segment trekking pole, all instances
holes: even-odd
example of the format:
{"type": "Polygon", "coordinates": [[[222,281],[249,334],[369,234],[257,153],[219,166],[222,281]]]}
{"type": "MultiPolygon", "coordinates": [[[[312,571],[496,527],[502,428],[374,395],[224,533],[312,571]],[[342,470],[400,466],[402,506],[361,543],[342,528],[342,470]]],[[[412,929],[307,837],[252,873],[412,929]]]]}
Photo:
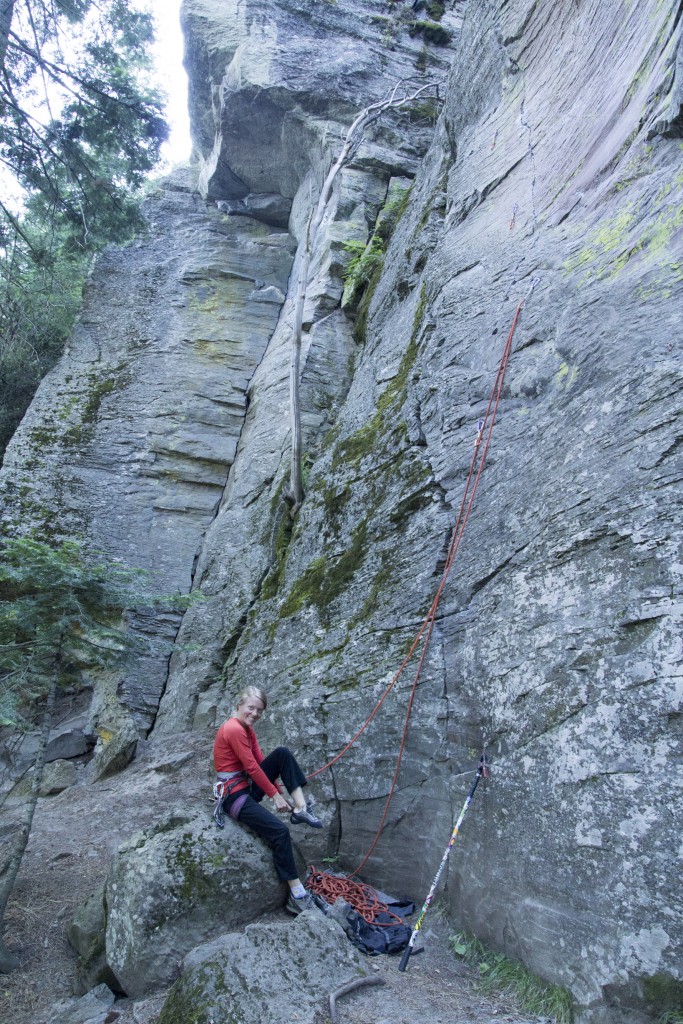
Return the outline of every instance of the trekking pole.
{"type": "Polygon", "coordinates": [[[427,911],[432,901],[441,875],[446,863],[452,847],[458,835],[461,824],[472,799],[480,778],[488,778],[490,774],[488,767],[488,761],[485,754],[482,754],[473,784],[468,794],[459,816],[455,824],[447,847],[445,851],[431,887],[412,932],[408,945],[404,951],[398,968],[401,973],[405,971],[412,952],[418,934],[420,930],[427,911]]]}

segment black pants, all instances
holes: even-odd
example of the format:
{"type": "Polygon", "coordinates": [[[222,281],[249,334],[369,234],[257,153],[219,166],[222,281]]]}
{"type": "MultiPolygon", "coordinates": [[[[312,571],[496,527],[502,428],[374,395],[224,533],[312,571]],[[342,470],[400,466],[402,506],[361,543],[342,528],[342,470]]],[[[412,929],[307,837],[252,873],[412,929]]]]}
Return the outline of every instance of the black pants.
{"type": "MultiPolygon", "coordinates": [[[[272,850],[275,869],[278,876],[283,881],[291,880],[298,877],[289,830],[285,823],[259,804],[265,794],[261,788],[251,781],[247,797],[238,815],[239,822],[247,826],[257,835],[265,840],[272,850]]],[[[304,787],[308,782],[292,752],[287,747],[278,747],[265,757],[260,766],[270,781],[274,783],[279,776],[290,794],[296,787],[304,787]]],[[[226,813],[233,802],[245,793],[243,789],[237,793],[229,795],[222,803],[226,813]]]]}

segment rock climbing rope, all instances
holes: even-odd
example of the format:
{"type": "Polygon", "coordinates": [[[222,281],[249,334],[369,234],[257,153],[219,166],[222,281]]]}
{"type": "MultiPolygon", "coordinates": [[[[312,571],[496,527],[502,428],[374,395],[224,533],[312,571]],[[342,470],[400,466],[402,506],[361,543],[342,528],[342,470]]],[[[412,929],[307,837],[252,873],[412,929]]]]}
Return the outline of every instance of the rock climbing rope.
{"type": "MultiPolygon", "coordinates": [[[[488,451],[512,348],[513,339],[521,313],[539,279],[534,278],[524,298],[517,305],[502,353],[484,417],[479,420],[472,458],[459,511],[453,531],[441,580],[429,609],[407,654],[365,722],[340,752],[308,777],[313,778],[329,768],[343,757],[367,728],[398,681],[422,640],[422,649],[410,691],[396,764],[381,820],[375,836],[366,854],[360,863],[349,875],[349,879],[358,874],[366,864],[375,848],[384,828],[395,790],[405,747],[414,699],[431,638],[441,597],[461,543],[465,528],[471,512],[488,451]]],[[[316,872],[321,877],[324,872],[316,872]]]]}
{"type": "Polygon", "coordinates": [[[306,880],[306,888],[331,906],[341,897],[360,914],[367,922],[383,926],[402,924],[402,919],[391,911],[386,903],[380,900],[376,890],[367,884],[353,881],[348,877],[344,877],[321,871],[312,866],[306,880]],[[378,921],[379,915],[389,915],[389,920],[378,921]]]}

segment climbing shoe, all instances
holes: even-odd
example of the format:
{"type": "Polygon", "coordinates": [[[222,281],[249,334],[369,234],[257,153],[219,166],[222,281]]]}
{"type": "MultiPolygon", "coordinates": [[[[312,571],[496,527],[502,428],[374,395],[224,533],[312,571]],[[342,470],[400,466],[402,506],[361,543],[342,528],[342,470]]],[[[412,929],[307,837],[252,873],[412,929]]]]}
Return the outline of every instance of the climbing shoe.
{"type": "Polygon", "coordinates": [[[295,898],[290,891],[284,908],[286,912],[296,916],[304,911],[315,907],[313,900],[309,894],[306,894],[300,898],[295,898]]]}
{"type": "Polygon", "coordinates": [[[322,828],[324,823],[306,806],[305,808],[299,811],[294,811],[290,817],[290,822],[294,824],[306,824],[314,828],[322,828]]]}

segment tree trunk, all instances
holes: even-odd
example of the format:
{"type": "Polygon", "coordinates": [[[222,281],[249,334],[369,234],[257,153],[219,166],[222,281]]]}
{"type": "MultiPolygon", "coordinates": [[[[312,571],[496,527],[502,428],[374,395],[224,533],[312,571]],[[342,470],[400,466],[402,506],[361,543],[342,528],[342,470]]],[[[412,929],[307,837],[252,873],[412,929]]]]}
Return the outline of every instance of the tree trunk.
{"type": "Polygon", "coordinates": [[[301,461],[302,451],[300,405],[300,366],[303,308],[305,297],[305,283],[302,288],[303,275],[307,274],[310,261],[310,254],[306,252],[302,265],[301,276],[298,283],[298,288],[301,301],[297,300],[290,366],[290,417],[292,436],[290,479],[290,487],[287,497],[291,506],[290,515],[295,517],[303,500],[303,491],[301,461]]]}
{"type": "Polygon", "coordinates": [[[0,74],[4,73],[6,55],[8,44],[9,34],[12,22],[15,0],[0,0],[0,74]]]}
{"type": "Polygon", "coordinates": [[[48,742],[57,688],[57,676],[56,673],[49,686],[42,724],[39,747],[35,763],[31,791],[24,813],[24,820],[16,839],[9,860],[7,872],[0,882],[0,973],[8,973],[20,966],[19,960],[6,946],[4,940],[4,920],[8,901],[15,883],[30,834],[45,765],[45,755],[48,742]]]}

